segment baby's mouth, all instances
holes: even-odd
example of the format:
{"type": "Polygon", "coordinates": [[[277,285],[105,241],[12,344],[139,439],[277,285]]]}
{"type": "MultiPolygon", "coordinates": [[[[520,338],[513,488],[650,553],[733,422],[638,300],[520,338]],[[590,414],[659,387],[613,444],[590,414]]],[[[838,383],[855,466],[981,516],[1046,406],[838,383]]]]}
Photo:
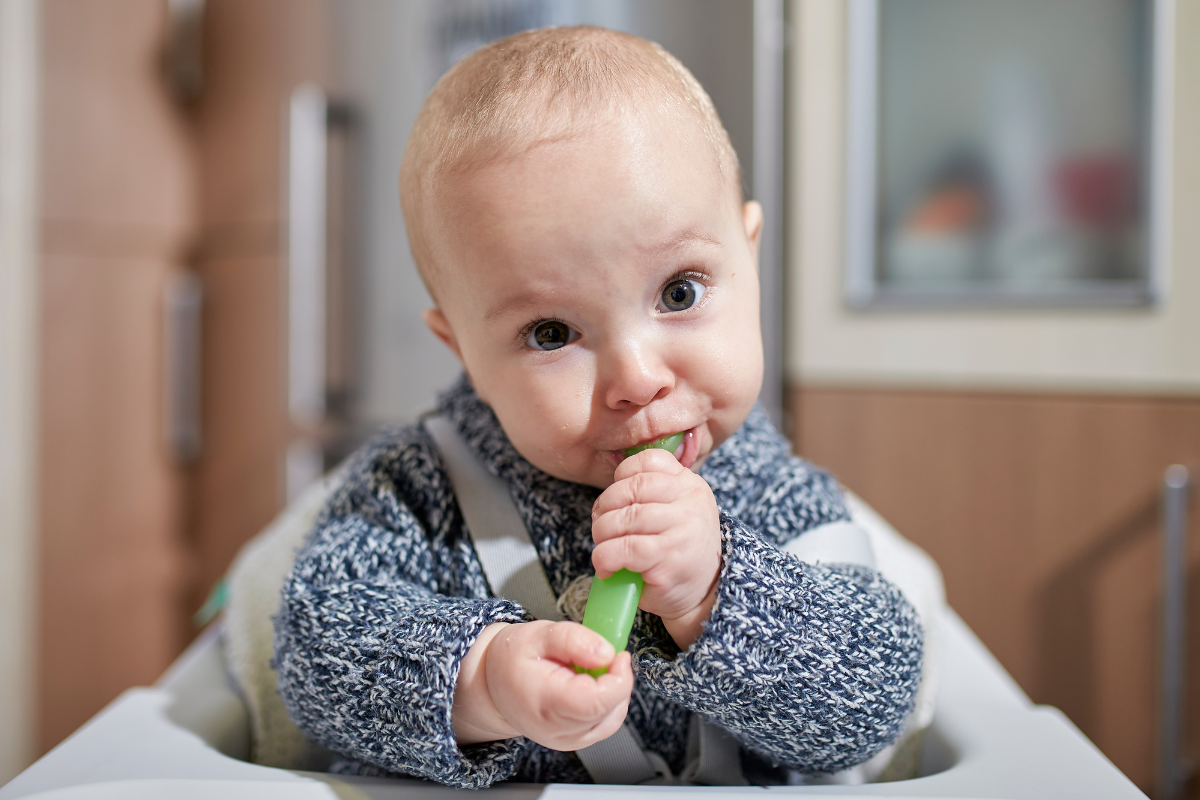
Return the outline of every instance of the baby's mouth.
{"type": "Polygon", "coordinates": [[[681,442],[671,451],[683,467],[690,468],[696,461],[699,454],[699,443],[695,427],[680,433],[636,445],[624,450],[617,450],[607,451],[610,460],[613,464],[614,468],[627,457],[643,450],[666,443],[675,436],[681,436],[681,442]]]}

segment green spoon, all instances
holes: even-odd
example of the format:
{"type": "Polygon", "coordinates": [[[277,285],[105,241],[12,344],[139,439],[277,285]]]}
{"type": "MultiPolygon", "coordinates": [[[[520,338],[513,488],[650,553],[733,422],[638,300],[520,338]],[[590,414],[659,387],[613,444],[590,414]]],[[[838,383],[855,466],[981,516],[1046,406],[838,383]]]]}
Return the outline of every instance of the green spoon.
{"type": "Polygon", "coordinates": [[[624,455],[628,457],[648,449],[661,449],[673,453],[683,441],[684,433],[681,432],[664,437],[656,441],[635,446],[624,450],[624,455]]]}
{"type": "MultiPolygon", "coordinates": [[[[624,649],[628,641],[643,586],[641,574],[621,569],[608,578],[593,580],[586,605],[582,624],[605,638],[619,652],[624,649]]],[[[677,433],[653,442],[626,449],[624,453],[626,458],[649,448],[662,449],[673,453],[683,440],[684,433],[677,433]]],[[[577,671],[597,677],[608,671],[606,667],[587,670],[577,667],[577,671]]]]}

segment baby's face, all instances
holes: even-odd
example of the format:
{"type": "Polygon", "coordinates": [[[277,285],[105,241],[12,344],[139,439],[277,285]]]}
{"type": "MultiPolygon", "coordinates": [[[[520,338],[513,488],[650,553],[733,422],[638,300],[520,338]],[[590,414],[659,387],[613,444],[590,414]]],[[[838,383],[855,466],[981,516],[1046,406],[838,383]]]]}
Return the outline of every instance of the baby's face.
{"type": "Polygon", "coordinates": [[[431,329],[457,353],[480,396],[493,408],[513,445],[531,463],[556,477],[601,488],[608,486],[626,448],[687,430],[680,459],[693,470],[746,420],[759,392],[763,369],[757,264],[761,211],[755,202],[740,209],[708,143],[680,123],[648,125],[630,122],[538,146],[520,157],[490,163],[448,183],[436,199],[429,245],[436,264],[439,306],[425,315],[431,329]]]}

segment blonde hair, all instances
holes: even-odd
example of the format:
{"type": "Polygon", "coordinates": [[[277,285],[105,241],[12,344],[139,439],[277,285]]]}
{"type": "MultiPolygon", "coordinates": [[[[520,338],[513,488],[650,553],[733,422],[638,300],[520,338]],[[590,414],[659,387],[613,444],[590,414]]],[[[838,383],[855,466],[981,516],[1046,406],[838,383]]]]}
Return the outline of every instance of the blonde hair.
{"type": "Polygon", "coordinates": [[[437,82],[420,111],[409,138],[400,172],[400,195],[410,246],[421,277],[436,300],[432,278],[434,273],[425,220],[439,181],[493,160],[525,152],[542,142],[574,136],[607,116],[655,114],[687,119],[698,127],[713,150],[720,172],[730,183],[740,205],[741,187],[737,156],[709,96],[686,67],[659,45],[632,35],[592,26],[542,28],[518,33],[484,46],[455,65],[437,82]]]}

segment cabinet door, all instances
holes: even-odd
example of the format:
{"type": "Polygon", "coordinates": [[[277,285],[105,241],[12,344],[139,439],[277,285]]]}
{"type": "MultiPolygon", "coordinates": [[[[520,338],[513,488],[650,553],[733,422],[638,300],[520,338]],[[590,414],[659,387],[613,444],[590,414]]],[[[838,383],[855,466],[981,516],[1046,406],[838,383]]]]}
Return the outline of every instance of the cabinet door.
{"type": "Polygon", "coordinates": [[[152,683],[180,649],[185,628],[182,587],[187,574],[183,537],[184,475],[166,451],[162,434],[162,297],[168,276],[179,268],[194,231],[195,177],[185,121],[171,105],[157,69],[165,22],[165,4],[144,0],[99,4],[79,0],[50,0],[42,5],[40,158],[41,306],[39,475],[38,678],[38,753],[56,744],[129,685],[152,683]]]}
{"type": "Polygon", "coordinates": [[[264,527],[285,504],[285,452],[294,432],[287,415],[286,290],[286,109],[293,89],[305,83],[328,84],[328,45],[333,16],[330,4],[321,0],[209,0],[205,6],[205,82],[195,119],[199,174],[199,254],[195,267],[204,287],[202,420],[203,438],[189,509],[189,528],[195,551],[195,570],[189,597],[190,606],[197,609],[243,543],[264,527]]]}

